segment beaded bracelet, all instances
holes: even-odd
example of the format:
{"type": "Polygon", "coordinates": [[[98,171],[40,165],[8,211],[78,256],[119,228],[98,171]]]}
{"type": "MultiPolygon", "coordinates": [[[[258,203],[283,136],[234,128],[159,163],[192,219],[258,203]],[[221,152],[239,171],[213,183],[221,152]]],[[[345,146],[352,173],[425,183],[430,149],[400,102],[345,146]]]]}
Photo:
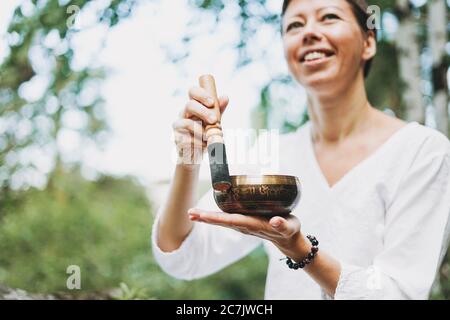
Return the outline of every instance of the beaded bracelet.
{"type": "Polygon", "coordinates": [[[307,257],[302,260],[298,263],[294,262],[290,257],[283,258],[287,260],[286,263],[290,269],[292,269],[296,270],[300,268],[302,269],[307,265],[311,263],[317,254],[319,250],[318,246],[319,244],[318,240],[313,236],[309,235],[307,235],[307,239],[311,242],[312,246],[311,251],[312,252],[308,253],[307,257]]]}

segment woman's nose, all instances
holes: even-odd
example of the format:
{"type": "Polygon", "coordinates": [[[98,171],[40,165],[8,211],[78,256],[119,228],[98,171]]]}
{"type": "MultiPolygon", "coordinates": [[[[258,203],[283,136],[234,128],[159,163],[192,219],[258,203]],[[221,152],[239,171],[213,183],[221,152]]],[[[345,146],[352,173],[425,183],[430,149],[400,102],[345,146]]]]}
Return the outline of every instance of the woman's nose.
{"type": "Polygon", "coordinates": [[[305,25],[303,29],[302,42],[303,45],[314,43],[314,41],[320,41],[322,37],[318,29],[316,24],[314,22],[310,22],[305,25]]]}

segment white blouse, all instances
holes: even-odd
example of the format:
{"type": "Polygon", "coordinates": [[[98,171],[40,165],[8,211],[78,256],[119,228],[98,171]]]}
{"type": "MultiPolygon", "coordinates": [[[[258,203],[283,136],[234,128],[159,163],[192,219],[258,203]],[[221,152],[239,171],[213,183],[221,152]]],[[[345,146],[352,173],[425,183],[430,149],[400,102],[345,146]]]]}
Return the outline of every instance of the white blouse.
{"type": "MultiPolygon", "coordinates": [[[[299,204],[292,213],[298,217],[302,227],[302,233],[314,235],[319,241],[320,250],[328,253],[341,263],[341,273],[334,299],[427,299],[439,267],[447,248],[450,228],[450,142],[445,136],[434,130],[413,122],[400,129],[370,156],[357,165],[334,185],[330,188],[315,158],[312,142],[310,121],[295,132],[282,136],[280,144],[281,156],[278,173],[298,176],[302,186],[302,194],[299,204]]],[[[313,279],[302,270],[290,270],[281,259],[285,256],[270,242],[229,229],[196,222],[191,232],[179,248],[172,252],[162,252],[156,243],[159,212],[153,226],[152,245],[154,257],[164,271],[177,278],[188,280],[204,277],[216,272],[244,257],[262,243],[269,257],[269,264],[266,282],[265,299],[329,299],[313,279]]],[[[211,189],[195,206],[203,209],[220,211],[215,203],[211,189]]]]}

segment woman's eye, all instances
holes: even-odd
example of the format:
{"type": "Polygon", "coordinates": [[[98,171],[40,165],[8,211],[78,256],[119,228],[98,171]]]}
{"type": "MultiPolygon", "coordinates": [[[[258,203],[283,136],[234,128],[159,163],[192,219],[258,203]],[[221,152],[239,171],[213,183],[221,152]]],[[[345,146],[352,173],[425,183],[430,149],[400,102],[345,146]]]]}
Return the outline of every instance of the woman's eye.
{"type": "Polygon", "coordinates": [[[323,16],[322,20],[330,20],[339,19],[339,17],[337,15],[333,14],[327,14],[323,16]]]}
{"type": "Polygon", "coordinates": [[[296,28],[303,27],[303,23],[302,23],[298,21],[297,21],[295,22],[294,22],[288,25],[288,26],[286,30],[286,32],[288,32],[294,28],[296,28]]]}

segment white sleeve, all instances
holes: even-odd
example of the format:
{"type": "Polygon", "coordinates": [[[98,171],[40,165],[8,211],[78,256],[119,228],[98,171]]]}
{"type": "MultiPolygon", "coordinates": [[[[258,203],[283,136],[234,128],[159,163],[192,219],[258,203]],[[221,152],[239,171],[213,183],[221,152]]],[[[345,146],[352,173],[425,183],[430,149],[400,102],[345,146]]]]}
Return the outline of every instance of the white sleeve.
{"type": "MultiPolygon", "coordinates": [[[[152,238],[152,248],[155,259],[162,269],[168,274],[176,278],[187,280],[195,279],[207,276],[214,273],[239,260],[248,254],[263,242],[257,237],[242,234],[234,230],[198,222],[194,222],[194,227],[181,245],[177,250],[170,252],[163,252],[158,246],[156,241],[158,227],[159,215],[158,213],[153,225],[152,238]]],[[[195,206],[206,210],[220,211],[215,202],[211,188],[195,206]]]]}
{"type": "Polygon", "coordinates": [[[341,273],[334,299],[427,299],[435,277],[448,245],[450,205],[450,154],[447,139],[443,153],[430,152],[427,156],[414,160],[408,172],[399,184],[394,196],[388,205],[385,218],[384,247],[374,260],[372,266],[365,268],[341,262],[341,273]]]}
{"type": "MultiPolygon", "coordinates": [[[[248,254],[261,244],[263,240],[254,236],[245,235],[234,230],[222,227],[210,225],[204,223],[194,222],[194,227],[181,245],[177,250],[170,252],[163,252],[157,245],[157,235],[160,212],[157,213],[152,230],[152,250],[156,261],[165,272],[176,278],[188,280],[204,277],[214,273],[239,260],[248,254]]],[[[244,162],[230,163],[230,174],[259,174],[263,171],[259,151],[262,138],[259,136],[253,146],[247,145],[249,149],[244,162]]],[[[218,207],[214,200],[212,188],[199,200],[195,207],[212,211],[221,211],[218,207]]],[[[231,148],[229,154],[229,160],[233,158],[235,149],[231,148]]],[[[265,139],[269,139],[271,136],[261,135],[265,139]]]]}

